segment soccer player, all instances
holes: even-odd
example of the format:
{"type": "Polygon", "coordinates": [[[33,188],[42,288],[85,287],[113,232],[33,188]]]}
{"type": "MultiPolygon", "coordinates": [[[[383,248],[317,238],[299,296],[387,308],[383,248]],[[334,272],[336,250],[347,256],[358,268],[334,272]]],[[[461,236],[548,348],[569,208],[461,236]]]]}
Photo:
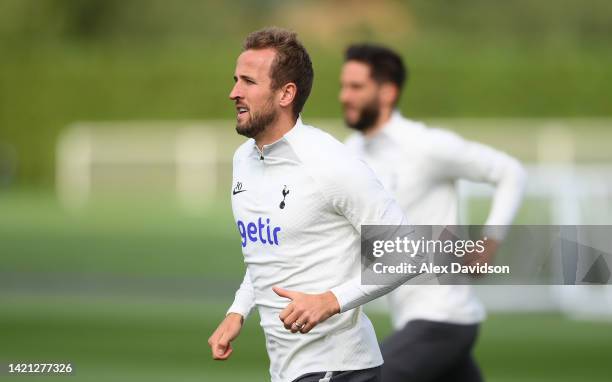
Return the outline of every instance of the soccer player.
{"type": "Polygon", "coordinates": [[[246,269],[244,279],[226,316],[209,339],[214,360],[226,360],[232,353],[231,342],[238,336],[244,320],[254,306],[258,309],[265,335],[272,381],[378,381],[382,359],[373,327],[362,311],[361,305],[392,290],[396,286],[363,286],[360,282],[360,232],[362,224],[397,225],[407,223],[400,207],[365,164],[349,152],[344,145],[325,133],[301,122],[300,114],[312,88],[313,70],[309,55],[294,33],[279,28],[268,28],[250,34],[237,61],[230,98],[235,103],[238,133],[250,138],[236,150],[233,161],[232,207],[241,241],[246,269]]]}
{"type": "MultiPolygon", "coordinates": [[[[342,105],[346,124],[357,131],[348,138],[346,145],[368,163],[388,190],[392,192],[413,224],[426,225],[458,225],[458,205],[457,180],[464,179],[492,184],[496,189],[486,225],[507,225],[511,223],[520,203],[526,177],[525,172],[517,160],[503,153],[481,144],[465,140],[452,132],[428,127],[422,123],[404,118],[396,108],[407,74],[401,57],[389,49],[376,45],[360,44],[348,47],[341,73],[341,87],[339,98],[342,105]]],[[[387,295],[395,332],[382,343],[383,365],[383,381],[481,381],[480,372],[471,355],[480,323],[485,317],[484,309],[468,285],[405,285],[387,295]]],[[[504,233],[502,228],[488,231],[484,254],[478,255],[481,262],[489,262],[504,233]]]]}

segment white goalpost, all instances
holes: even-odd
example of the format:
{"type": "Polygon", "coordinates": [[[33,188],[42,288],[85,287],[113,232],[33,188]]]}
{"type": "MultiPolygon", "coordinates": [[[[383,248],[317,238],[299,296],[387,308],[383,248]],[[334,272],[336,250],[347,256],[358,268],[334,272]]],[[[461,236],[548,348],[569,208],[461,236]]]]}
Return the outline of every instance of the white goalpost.
{"type": "Polygon", "coordinates": [[[198,123],[77,123],[68,127],[58,139],[56,154],[56,191],[62,205],[71,210],[83,209],[96,193],[111,193],[115,195],[147,195],[159,193],[174,194],[181,207],[188,212],[197,212],[204,208],[216,195],[218,183],[217,138],[214,129],[198,123]]]}

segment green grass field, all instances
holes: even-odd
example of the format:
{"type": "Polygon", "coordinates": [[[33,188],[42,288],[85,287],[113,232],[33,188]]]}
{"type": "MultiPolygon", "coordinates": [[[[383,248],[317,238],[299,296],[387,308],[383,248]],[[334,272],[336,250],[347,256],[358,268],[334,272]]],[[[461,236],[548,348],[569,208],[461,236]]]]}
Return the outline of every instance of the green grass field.
{"type": "MultiPolygon", "coordinates": [[[[256,315],[251,316],[234,346],[234,354],[228,362],[216,362],[211,360],[206,340],[224,313],[224,305],[217,301],[165,301],[152,299],[39,297],[37,298],[3,298],[1,319],[3,344],[0,351],[0,360],[64,360],[73,362],[78,380],[96,381],[117,380],[150,381],[184,380],[263,381],[267,376],[267,356],[264,349],[264,341],[256,315]]],[[[612,351],[612,332],[610,325],[568,321],[557,315],[492,315],[484,325],[476,354],[489,381],[608,381],[610,376],[609,358],[612,351]]],[[[385,316],[371,315],[381,339],[389,332],[389,325],[385,316]]]]}
{"type": "MultiPolygon", "coordinates": [[[[242,276],[243,265],[228,202],[221,201],[201,217],[182,216],[172,204],[153,200],[136,203],[101,203],[77,216],[63,213],[50,194],[21,193],[0,193],[0,361],[71,361],[75,368],[75,376],[66,380],[106,381],[111,380],[147,381],[255,381],[266,380],[268,363],[257,315],[251,316],[235,346],[235,352],[230,361],[222,363],[211,361],[206,340],[222,317],[242,276]]],[[[608,381],[612,372],[609,361],[612,351],[612,324],[571,321],[552,314],[492,314],[484,325],[476,354],[489,381],[608,381]]],[[[390,332],[388,317],[377,313],[370,315],[381,339],[390,332]]]]}

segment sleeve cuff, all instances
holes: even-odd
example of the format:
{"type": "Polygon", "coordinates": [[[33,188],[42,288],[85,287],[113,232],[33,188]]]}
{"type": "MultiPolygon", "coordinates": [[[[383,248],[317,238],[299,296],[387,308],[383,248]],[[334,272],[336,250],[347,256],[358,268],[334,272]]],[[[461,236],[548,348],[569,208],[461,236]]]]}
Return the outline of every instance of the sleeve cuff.
{"type": "Polygon", "coordinates": [[[495,225],[488,225],[484,227],[481,233],[483,237],[487,237],[488,239],[492,239],[498,241],[503,241],[509,229],[509,226],[495,225]]]}
{"type": "Polygon", "coordinates": [[[231,313],[236,313],[241,315],[245,321],[250,313],[251,309],[252,308],[247,308],[239,306],[240,305],[235,303],[226,311],[226,316],[230,314],[231,313]]]}
{"type": "Polygon", "coordinates": [[[350,283],[345,283],[333,288],[330,290],[335,296],[337,300],[340,307],[340,314],[353,308],[350,303],[359,299],[360,295],[360,289],[350,283]]]}

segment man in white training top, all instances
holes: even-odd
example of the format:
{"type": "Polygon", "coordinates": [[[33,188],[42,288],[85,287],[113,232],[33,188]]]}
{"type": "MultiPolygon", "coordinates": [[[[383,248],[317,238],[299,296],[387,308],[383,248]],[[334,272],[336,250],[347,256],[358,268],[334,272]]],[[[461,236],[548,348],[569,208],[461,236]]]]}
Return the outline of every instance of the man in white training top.
{"type": "MultiPolygon", "coordinates": [[[[449,131],[430,128],[421,123],[404,118],[396,108],[407,74],[401,57],[389,49],[378,45],[358,44],[347,48],[341,75],[340,101],[342,105],[346,124],[357,131],[345,142],[349,149],[367,162],[385,186],[395,197],[413,224],[426,225],[458,225],[458,206],[457,181],[461,179],[488,183],[496,187],[491,209],[485,225],[507,225],[511,223],[520,203],[526,177],[523,169],[517,160],[503,153],[478,143],[467,141],[449,131]]],[[[477,337],[478,324],[485,318],[485,311],[468,285],[405,285],[388,294],[389,307],[395,332],[383,343],[383,382],[410,381],[414,382],[435,381],[480,381],[481,375],[470,353],[477,337]]],[[[489,262],[503,236],[503,229],[497,229],[487,233],[485,256],[479,261],[489,262]]]]}
{"type": "Polygon", "coordinates": [[[231,341],[238,336],[244,320],[255,305],[258,309],[266,340],[272,381],[379,381],[382,358],[372,325],[361,309],[361,305],[392,290],[394,286],[363,286],[360,282],[360,231],[363,224],[394,225],[407,224],[400,207],[367,166],[348,151],[345,146],[326,133],[302,123],[300,113],[310,93],[313,77],[312,65],[308,54],[294,33],[276,28],[269,28],[249,34],[237,62],[230,97],[236,104],[237,132],[250,138],[236,150],[233,161],[232,206],[247,268],[243,281],[225,318],[209,339],[213,359],[226,360],[232,353],[231,341]]]}

